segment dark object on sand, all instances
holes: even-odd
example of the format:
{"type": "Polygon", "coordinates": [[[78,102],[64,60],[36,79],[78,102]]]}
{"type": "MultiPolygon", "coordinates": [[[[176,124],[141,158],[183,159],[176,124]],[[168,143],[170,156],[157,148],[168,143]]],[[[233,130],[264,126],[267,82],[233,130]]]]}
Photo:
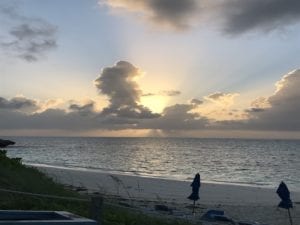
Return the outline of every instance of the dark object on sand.
{"type": "Polygon", "coordinates": [[[229,222],[225,224],[227,224],[242,225],[268,225],[266,224],[262,224],[257,222],[247,221],[235,221],[229,217],[225,215],[224,211],[222,210],[209,209],[201,218],[203,220],[204,220],[212,222],[218,221],[225,222],[229,222]]]}
{"type": "Polygon", "coordinates": [[[199,198],[199,191],[201,184],[200,178],[200,174],[198,172],[195,176],[195,177],[191,185],[192,189],[192,191],[191,195],[187,198],[194,201],[193,204],[193,212],[194,214],[195,206],[195,200],[196,202],[199,198]]]}
{"type": "Polygon", "coordinates": [[[278,206],[278,207],[283,208],[288,210],[289,220],[290,218],[290,224],[293,225],[292,219],[290,213],[290,208],[293,208],[293,206],[292,202],[290,198],[290,193],[287,186],[284,182],[281,182],[276,192],[281,199],[281,201],[278,206]]]}
{"type": "Polygon", "coordinates": [[[169,207],[165,205],[157,204],[159,205],[155,205],[155,210],[159,211],[163,211],[168,212],[170,211],[169,207]]]}
{"type": "Polygon", "coordinates": [[[222,210],[208,210],[201,218],[201,219],[209,221],[219,221],[228,222],[232,222],[234,221],[230,218],[224,215],[224,211],[222,210]]]}
{"type": "Polygon", "coordinates": [[[235,221],[231,218],[225,215],[224,211],[222,210],[209,210],[200,218],[203,220],[209,221],[212,222],[219,221],[223,222],[227,222],[231,224],[238,225],[268,225],[266,224],[262,224],[257,222],[247,221],[235,221]]]}
{"type": "Polygon", "coordinates": [[[15,142],[8,140],[6,140],[0,139],[0,148],[4,148],[10,145],[14,145],[15,143],[15,142]]]}

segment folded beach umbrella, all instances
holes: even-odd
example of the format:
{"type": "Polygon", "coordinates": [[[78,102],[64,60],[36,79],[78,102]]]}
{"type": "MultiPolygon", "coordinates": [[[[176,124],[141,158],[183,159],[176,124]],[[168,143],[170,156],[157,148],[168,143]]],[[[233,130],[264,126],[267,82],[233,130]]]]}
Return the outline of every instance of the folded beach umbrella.
{"type": "Polygon", "coordinates": [[[290,193],[287,186],[284,182],[281,182],[276,192],[279,196],[281,198],[281,202],[279,203],[278,207],[284,208],[286,209],[293,208],[293,206],[292,202],[290,198],[290,193]]]}
{"type": "Polygon", "coordinates": [[[199,198],[199,191],[201,184],[200,178],[200,174],[198,172],[195,176],[195,177],[191,185],[192,189],[192,191],[191,195],[187,198],[194,201],[193,208],[193,212],[194,214],[195,204],[195,200],[196,202],[199,198]]]}
{"type": "Polygon", "coordinates": [[[281,199],[281,201],[278,206],[278,207],[283,208],[288,210],[288,211],[290,222],[291,225],[293,224],[289,209],[292,208],[293,208],[293,206],[292,202],[290,198],[290,193],[287,186],[284,182],[281,182],[276,192],[281,199]]]}

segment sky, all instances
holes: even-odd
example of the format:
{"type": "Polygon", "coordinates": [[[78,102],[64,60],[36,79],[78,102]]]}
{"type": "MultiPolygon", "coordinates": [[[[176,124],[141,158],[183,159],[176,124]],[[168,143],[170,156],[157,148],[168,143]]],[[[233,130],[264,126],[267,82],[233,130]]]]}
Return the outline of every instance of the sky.
{"type": "Polygon", "coordinates": [[[88,0],[0,0],[0,135],[5,136],[19,135],[24,136],[105,136],[214,137],[247,138],[300,138],[300,70],[299,66],[300,52],[300,2],[296,0],[268,0],[262,1],[224,0],[88,0]]]}

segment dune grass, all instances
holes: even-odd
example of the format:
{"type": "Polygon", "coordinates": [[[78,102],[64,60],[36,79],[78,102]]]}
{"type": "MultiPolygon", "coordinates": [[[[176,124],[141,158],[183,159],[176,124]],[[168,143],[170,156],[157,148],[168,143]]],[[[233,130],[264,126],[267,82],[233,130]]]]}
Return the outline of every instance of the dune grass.
{"type": "MultiPolygon", "coordinates": [[[[18,191],[67,197],[86,199],[90,199],[88,195],[80,194],[56,182],[35,168],[23,165],[20,158],[8,158],[6,155],[6,151],[0,149],[0,188],[18,191]]],[[[0,210],[43,210],[64,211],[68,211],[72,213],[86,217],[89,217],[90,203],[88,202],[46,198],[9,193],[0,191],[0,210]]],[[[179,220],[167,220],[167,219],[150,216],[142,213],[116,207],[108,206],[104,205],[102,215],[103,224],[108,225],[133,225],[137,224],[150,225],[162,225],[167,224],[184,225],[188,225],[189,223],[179,220]]]]}

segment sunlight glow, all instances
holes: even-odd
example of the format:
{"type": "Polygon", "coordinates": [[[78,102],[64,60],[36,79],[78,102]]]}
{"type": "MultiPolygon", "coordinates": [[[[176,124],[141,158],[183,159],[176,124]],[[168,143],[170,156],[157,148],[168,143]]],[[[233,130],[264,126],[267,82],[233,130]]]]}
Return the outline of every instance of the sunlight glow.
{"type": "Polygon", "coordinates": [[[163,96],[148,96],[146,97],[142,97],[141,99],[141,103],[145,106],[152,110],[153,112],[157,113],[161,113],[166,105],[167,101],[167,98],[163,96]]]}

